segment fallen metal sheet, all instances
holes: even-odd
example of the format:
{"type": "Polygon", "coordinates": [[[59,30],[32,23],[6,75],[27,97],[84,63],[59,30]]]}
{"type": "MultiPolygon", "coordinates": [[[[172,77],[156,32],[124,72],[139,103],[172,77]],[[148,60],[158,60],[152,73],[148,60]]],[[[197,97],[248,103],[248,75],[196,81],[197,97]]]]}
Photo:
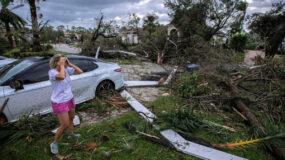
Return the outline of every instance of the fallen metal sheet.
{"type": "Polygon", "coordinates": [[[185,140],[184,138],[174,131],[169,129],[170,130],[165,130],[160,132],[161,135],[166,139],[179,151],[183,153],[197,157],[204,160],[246,160],[246,159],[227,153],[211,148],[195,143],[185,140]]]}
{"type": "Polygon", "coordinates": [[[126,87],[150,87],[157,86],[159,85],[158,81],[126,81],[124,82],[126,87]]]}
{"type": "MultiPolygon", "coordinates": [[[[198,144],[191,142],[186,140],[173,130],[166,130],[159,133],[168,141],[179,151],[183,153],[197,157],[204,160],[246,160],[246,159],[233,155],[224,152],[211,148],[198,144]]],[[[123,98],[125,98],[132,108],[137,112],[145,119],[149,122],[152,123],[156,116],[151,112],[144,106],[134,98],[125,90],[124,90],[120,93],[123,98]]]]}
{"type": "Polygon", "coordinates": [[[96,52],[95,57],[97,59],[98,59],[100,51],[100,46],[99,46],[96,52]]]}
{"type": "MultiPolygon", "coordinates": [[[[76,126],[80,125],[80,119],[78,115],[75,115],[73,121],[73,125],[76,126]]],[[[51,133],[55,134],[56,133],[58,128],[57,128],[51,131],[53,132],[51,133]]]]}
{"type": "Polygon", "coordinates": [[[136,111],[145,119],[152,124],[153,120],[157,117],[151,112],[144,106],[134,98],[125,90],[124,90],[119,94],[124,98],[125,98],[132,108],[136,111]]]}

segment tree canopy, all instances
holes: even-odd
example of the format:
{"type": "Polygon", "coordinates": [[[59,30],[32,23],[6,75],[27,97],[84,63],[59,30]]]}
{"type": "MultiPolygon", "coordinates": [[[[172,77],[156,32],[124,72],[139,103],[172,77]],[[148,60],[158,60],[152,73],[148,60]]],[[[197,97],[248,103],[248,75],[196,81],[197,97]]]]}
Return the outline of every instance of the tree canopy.
{"type": "Polygon", "coordinates": [[[183,35],[187,37],[194,34],[201,36],[205,41],[210,41],[212,37],[220,32],[226,32],[230,30],[232,25],[241,19],[243,19],[247,6],[247,2],[240,0],[167,0],[165,4],[171,11],[170,15],[172,18],[172,24],[179,28],[183,33],[183,35]]]}
{"type": "Polygon", "coordinates": [[[268,56],[272,56],[278,52],[278,49],[284,39],[285,35],[285,4],[284,2],[280,2],[278,3],[274,3],[271,10],[265,13],[256,13],[251,16],[249,20],[249,29],[253,32],[259,35],[265,42],[266,55],[268,56]]]}

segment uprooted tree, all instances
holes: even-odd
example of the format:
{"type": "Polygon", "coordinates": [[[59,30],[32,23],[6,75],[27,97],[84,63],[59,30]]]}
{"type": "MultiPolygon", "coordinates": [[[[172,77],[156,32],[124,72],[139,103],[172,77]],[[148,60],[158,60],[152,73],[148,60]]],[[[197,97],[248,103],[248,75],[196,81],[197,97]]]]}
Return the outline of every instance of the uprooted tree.
{"type": "Polygon", "coordinates": [[[258,34],[265,42],[265,48],[266,56],[274,56],[278,51],[278,49],[282,43],[284,39],[285,35],[285,7],[284,9],[285,3],[283,2],[278,2],[280,3],[275,3],[271,6],[273,6],[271,10],[263,14],[264,13],[256,13],[251,16],[251,20],[249,22],[249,27],[253,32],[258,34]]]}
{"type": "Polygon", "coordinates": [[[98,46],[97,42],[100,37],[102,37],[106,39],[113,38],[117,37],[117,33],[114,28],[114,21],[104,21],[104,16],[102,13],[99,19],[97,19],[97,21],[96,28],[92,30],[91,36],[90,39],[87,40],[87,42],[86,46],[83,47],[83,51],[87,53],[84,53],[90,55],[95,55],[98,46]]]}

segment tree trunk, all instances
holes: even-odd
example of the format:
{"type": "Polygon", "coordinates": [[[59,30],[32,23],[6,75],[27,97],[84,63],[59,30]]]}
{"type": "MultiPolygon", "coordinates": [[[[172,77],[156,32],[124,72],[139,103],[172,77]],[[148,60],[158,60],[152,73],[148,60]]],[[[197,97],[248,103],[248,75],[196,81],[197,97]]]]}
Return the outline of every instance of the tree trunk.
{"type": "MultiPolygon", "coordinates": [[[[259,137],[264,137],[268,136],[268,134],[262,125],[258,120],[256,117],[250,110],[242,101],[241,99],[237,98],[235,99],[234,100],[235,106],[234,108],[238,110],[244,117],[246,117],[249,122],[250,122],[251,126],[255,127],[258,130],[256,131],[259,137]]],[[[271,142],[266,142],[267,144],[266,148],[271,154],[273,156],[277,159],[285,159],[285,150],[284,146],[283,148],[271,142]]],[[[238,92],[236,85],[230,82],[229,86],[232,98],[233,97],[239,97],[238,92]]]]}
{"type": "Polygon", "coordinates": [[[162,51],[158,51],[157,58],[157,64],[162,65],[164,57],[164,52],[162,51]]]}
{"type": "Polygon", "coordinates": [[[9,27],[9,23],[5,23],[6,35],[9,42],[11,48],[16,48],[16,44],[13,38],[13,37],[10,26],[9,27]]]}
{"type": "Polygon", "coordinates": [[[33,40],[33,51],[41,51],[42,49],[40,44],[39,27],[37,19],[37,10],[35,0],[28,0],[29,5],[30,7],[30,11],[32,24],[33,40]]]}

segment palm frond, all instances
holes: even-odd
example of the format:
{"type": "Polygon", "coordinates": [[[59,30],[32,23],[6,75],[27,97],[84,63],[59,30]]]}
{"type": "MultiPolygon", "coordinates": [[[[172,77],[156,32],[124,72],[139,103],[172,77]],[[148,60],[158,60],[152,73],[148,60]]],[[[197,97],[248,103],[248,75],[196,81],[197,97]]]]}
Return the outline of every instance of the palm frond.
{"type": "Polygon", "coordinates": [[[0,21],[4,22],[5,23],[11,24],[16,30],[23,27],[26,23],[26,21],[22,18],[8,9],[6,8],[5,8],[1,10],[0,15],[0,21]]]}
{"type": "Polygon", "coordinates": [[[264,142],[269,140],[283,138],[285,137],[285,133],[280,133],[278,134],[273,136],[269,136],[267,137],[254,139],[246,140],[241,140],[237,142],[224,144],[213,144],[214,147],[219,148],[233,149],[247,147],[247,146],[256,145],[256,144],[264,142]]]}
{"type": "Polygon", "coordinates": [[[2,6],[2,8],[5,8],[10,4],[11,0],[0,0],[0,2],[2,6]]]}

